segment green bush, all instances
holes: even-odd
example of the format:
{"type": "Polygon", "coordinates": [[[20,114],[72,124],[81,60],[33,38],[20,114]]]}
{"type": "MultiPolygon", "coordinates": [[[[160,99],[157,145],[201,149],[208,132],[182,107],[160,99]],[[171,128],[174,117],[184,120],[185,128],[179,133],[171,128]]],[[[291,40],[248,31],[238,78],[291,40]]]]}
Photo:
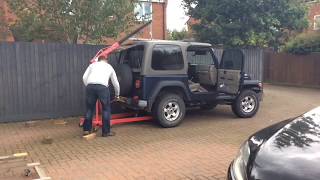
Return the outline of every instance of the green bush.
{"type": "Polygon", "coordinates": [[[174,30],[173,31],[169,31],[169,34],[168,39],[171,40],[184,40],[188,38],[189,38],[189,36],[188,31],[184,30],[180,31],[174,30]]]}
{"type": "Polygon", "coordinates": [[[314,52],[320,52],[320,32],[316,32],[312,33],[308,32],[310,33],[303,33],[288,41],[283,48],[282,51],[294,54],[308,54],[314,52]]]}

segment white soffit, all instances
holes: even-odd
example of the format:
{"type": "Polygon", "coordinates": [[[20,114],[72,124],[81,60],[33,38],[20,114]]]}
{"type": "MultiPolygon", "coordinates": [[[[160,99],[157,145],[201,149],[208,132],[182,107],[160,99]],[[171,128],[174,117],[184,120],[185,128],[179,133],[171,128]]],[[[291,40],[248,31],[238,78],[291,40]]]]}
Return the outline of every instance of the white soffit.
{"type": "Polygon", "coordinates": [[[141,2],[150,2],[161,3],[165,3],[165,0],[138,0],[141,2]]]}

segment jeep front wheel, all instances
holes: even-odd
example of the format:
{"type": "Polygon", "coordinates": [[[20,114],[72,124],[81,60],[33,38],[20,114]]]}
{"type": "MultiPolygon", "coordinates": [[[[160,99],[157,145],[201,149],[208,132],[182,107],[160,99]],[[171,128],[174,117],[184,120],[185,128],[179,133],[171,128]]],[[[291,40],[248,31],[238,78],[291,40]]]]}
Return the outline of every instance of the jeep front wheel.
{"type": "Polygon", "coordinates": [[[154,117],[161,126],[165,128],[169,128],[174,127],[180,124],[184,118],[186,110],[184,101],[183,100],[179,95],[170,93],[168,94],[164,94],[159,97],[155,103],[153,110],[153,115],[154,117]]]}
{"type": "Polygon", "coordinates": [[[232,110],[234,114],[241,118],[250,118],[254,116],[257,112],[259,108],[259,101],[255,92],[251,90],[244,90],[244,91],[240,93],[240,94],[232,105],[232,110]]]}

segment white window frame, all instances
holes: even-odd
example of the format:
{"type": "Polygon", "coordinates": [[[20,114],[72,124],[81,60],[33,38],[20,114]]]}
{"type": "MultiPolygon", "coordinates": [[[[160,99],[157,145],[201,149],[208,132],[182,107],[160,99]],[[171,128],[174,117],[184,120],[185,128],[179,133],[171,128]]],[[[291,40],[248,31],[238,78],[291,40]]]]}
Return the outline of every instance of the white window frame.
{"type": "Polygon", "coordinates": [[[163,0],[139,0],[139,2],[151,2],[160,3],[164,3],[167,1],[163,0]]]}
{"type": "MultiPolygon", "coordinates": [[[[145,8],[146,6],[142,4],[146,4],[146,3],[150,4],[150,14],[149,16],[151,17],[147,18],[143,17],[143,16],[141,17],[137,16],[136,19],[137,21],[152,20],[153,16],[152,17],[153,11],[153,6],[151,1],[141,1],[137,2],[135,6],[140,6],[141,5],[142,10],[142,14],[145,15],[146,15],[146,10],[145,8]]],[[[135,14],[136,12],[136,7],[135,8],[135,14]]]]}
{"type": "Polygon", "coordinates": [[[314,18],[314,28],[312,29],[316,30],[320,30],[320,15],[315,15],[314,18]],[[316,20],[319,19],[318,21],[316,20]]]}

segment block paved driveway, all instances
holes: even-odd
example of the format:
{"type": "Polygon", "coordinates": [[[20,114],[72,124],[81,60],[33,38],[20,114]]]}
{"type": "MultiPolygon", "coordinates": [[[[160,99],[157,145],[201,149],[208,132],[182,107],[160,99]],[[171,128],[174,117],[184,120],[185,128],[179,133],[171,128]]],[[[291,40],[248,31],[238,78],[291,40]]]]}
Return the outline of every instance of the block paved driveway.
{"type": "MultiPolygon", "coordinates": [[[[253,119],[240,119],[235,117],[228,106],[220,106],[211,111],[199,111],[193,110],[189,112],[184,122],[179,127],[170,129],[162,129],[150,122],[114,126],[113,130],[118,134],[114,137],[108,138],[99,137],[90,141],[85,141],[80,137],[81,132],[77,124],[79,119],[75,118],[64,119],[69,123],[66,125],[56,125],[53,120],[42,121],[38,122],[31,127],[26,127],[24,123],[0,124],[0,155],[3,155],[27,151],[29,155],[28,162],[41,162],[46,172],[54,179],[160,179],[225,179],[228,166],[237,152],[240,145],[249,135],[262,128],[284,119],[295,116],[320,105],[320,89],[297,88],[266,85],[264,99],[259,113],[253,119]],[[47,136],[53,137],[53,143],[48,145],[42,144],[41,140],[47,136]]],[[[24,179],[21,174],[22,170],[17,170],[0,174],[0,179],[24,179]]],[[[0,170],[6,167],[0,164],[0,170]]]]}

